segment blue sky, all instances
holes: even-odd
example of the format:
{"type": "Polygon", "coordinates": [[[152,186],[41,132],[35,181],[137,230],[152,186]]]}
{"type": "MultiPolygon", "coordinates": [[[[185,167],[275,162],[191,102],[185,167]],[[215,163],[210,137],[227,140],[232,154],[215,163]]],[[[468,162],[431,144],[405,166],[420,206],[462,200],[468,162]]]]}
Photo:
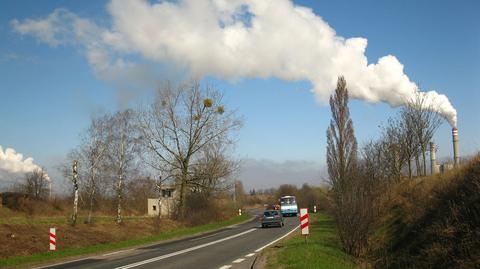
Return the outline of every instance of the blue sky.
{"type": "MultiPolygon", "coordinates": [[[[11,24],[12,20],[38,19],[45,17],[58,7],[66,8],[79,16],[88,18],[100,25],[110,25],[110,16],[105,8],[107,1],[1,1],[0,6],[0,144],[4,149],[10,147],[27,156],[33,157],[38,164],[52,171],[68,151],[79,143],[78,135],[87,126],[90,116],[106,111],[113,111],[123,103],[119,101],[118,86],[99,77],[93,70],[79,46],[71,45],[50,46],[28,35],[21,35],[14,31],[11,24]]],[[[376,62],[379,57],[390,54],[395,55],[405,67],[405,73],[422,88],[433,89],[447,95],[458,112],[461,149],[461,154],[472,154],[480,150],[480,126],[478,118],[480,99],[480,2],[476,1],[295,1],[296,4],[312,8],[315,14],[321,17],[342,37],[363,37],[369,39],[366,52],[369,62],[376,62]]],[[[325,133],[330,117],[329,108],[316,102],[311,90],[312,86],[308,81],[289,82],[276,78],[260,79],[248,78],[231,81],[208,76],[203,80],[225,91],[226,103],[245,118],[245,127],[239,132],[236,153],[239,158],[264,159],[281,163],[293,160],[314,162],[323,167],[325,160],[325,133]]],[[[378,136],[379,126],[396,111],[385,104],[375,104],[354,100],[351,104],[351,113],[359,143],[378,136]]],[[[451,143],[450,126],[445,122],[434,137],[438,145],[440,157],[451,156],[451,143]]],[[[175,68],[167,64],[163,68],[175,68]]]]}

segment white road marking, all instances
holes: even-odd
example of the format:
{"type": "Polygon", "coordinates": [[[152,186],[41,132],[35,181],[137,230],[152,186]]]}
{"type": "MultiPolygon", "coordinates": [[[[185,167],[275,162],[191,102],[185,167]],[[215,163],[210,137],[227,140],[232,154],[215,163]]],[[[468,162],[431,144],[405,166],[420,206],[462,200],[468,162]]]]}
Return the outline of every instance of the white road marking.
{"type": "Polygon", "coordinates": [[[227,269],[232,267],[232,265],[225,265],[219,268],[220,269],[227,269]]]}
{"type": "Polygon", "coordinates": [[[259,252],[263,250],[265,248],[279,241],[287,236],[296,230],[301,226],[299,225],[297,226],[293,229],[284,235],[277,239],[267,244],[256,250],[255,251],[255,252],[259,252]]]}
{"type": "Polygon", "coordinates": [[[196,246],[175,252],[167,254],[157,257],[138,262],[130,264],[123,266],[117,267],[114,269],[126,269],[131,268],[150,263],[165,259],[171,257],[186,253],[209,246],[225,241],[231,239],[241,236],[254,231],[258,229],[252,228],[241,233],[227,237],[214,241],[196,246]]]}
{"type": "Polygon", "coordinates": [[[128,250],[122,250],[114,252],[104,254],[102,255],[103,257],[112,255],[120,253],[127,251],[130,251],[128,250]]]}
{"type": "Polygon", "coordinates": [[[188,241],[196,241],[204,239],[215,236],[221,234],[225,233],[226,232],[231,231],[229,230],[231,229],[227,230],[215,233],[215,234],[208,235],[203,237],[191,239],[188,241]]]}
{"type": "Polygon", "coordinates": [[[240,258],[235,260],[231,263],[240,263],[244,261],[246,259],[242,258],[240,258]]]}
{"type": "Polygon", "coordinates": [[[257,254],[253,253],[250,253],[250,254],[245,255],[245,257],[251,257],[257,254]]]}

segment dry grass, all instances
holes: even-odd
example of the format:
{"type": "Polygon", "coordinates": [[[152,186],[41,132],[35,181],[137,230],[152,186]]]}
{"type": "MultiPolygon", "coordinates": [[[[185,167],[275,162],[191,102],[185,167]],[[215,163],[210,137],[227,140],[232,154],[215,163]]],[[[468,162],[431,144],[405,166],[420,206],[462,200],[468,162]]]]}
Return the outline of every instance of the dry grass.
{"type": "Polygon", "coordinates": [[[393,189],[383,200],[382,208],[384,217],[379,220],[379,226],[377,231],[370,239],[371,257],[376,267],[383,268],[479,268],[480,262],[480,156],[476,156],[471,162],[456,170],[442,175],[438,175],[412,180],[405,180],[393,189]]]}
{"type": "Polygon", "coordinates": [[[78,247],[83,247],[91,245],[101,244],[145,237],[182,227],[183,225],[170,220],[162,220],[159,231],[155,229],[154,220],[153,218],[138,219],[126,222],[122,225],[116,225],[112,217],[111,220],[92,224],[93,225],[79,224],[74,227],[67,224],[35,224],[31,223],[19,224],[1,224],[0,227],[0,258],[12,256],[29,255],[35,253],[47,251],[49,237],[48,232],[50,227],[56,227],[57,237],[58,237],[57,246],[59,250],[67,248],[78,247]]]}
{"type": "Polygon", "coordinates": [[[202,226],[207,227],[211,223],[220,223],[233,217],[236,213],[224,199],[220,199],[204,201],[198,199],[191,202],[197,207],[190,209],[191,214],[183,221],[177,221],[165,218],[161,218],[133,215],[124,216],[122,225],[116,225],[115,220],[115,215],[108,211],[107,205],[94,213],[91,224],[86,223],[87,210],[80,210],[76,227],[69,226],[70,205],[64,201],[35,201],[26,201],[26,206],[15,210],[0,207],[0,259],[15,256],[25,256],[48,251],[48,232],[50,227],[55,227],[57,231],[57,250],[62,250],[74,248],[82,248],[95,245],[119,242],[159,236],[163,234],[168,234],[172,231],[186,230],[202,226]]]}

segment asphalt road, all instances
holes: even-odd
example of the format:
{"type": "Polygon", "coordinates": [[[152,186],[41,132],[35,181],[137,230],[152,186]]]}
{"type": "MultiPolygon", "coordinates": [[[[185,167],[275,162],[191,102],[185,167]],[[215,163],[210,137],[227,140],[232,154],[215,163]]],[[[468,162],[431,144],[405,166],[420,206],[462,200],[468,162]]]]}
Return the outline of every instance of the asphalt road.
{"type": "Polygon", "coordinates": [[[71,262],[59,264],[43,268],[59,269],[74,268],[87,268],[91,269],[102,268],[126,269],[133,268],[147,268],[176,269],[181,268],[212,269],[237,269],[250,268],[257,255],[263,248],[285,236],[290,232],[299,232],[299,230],[293,231],[298,227],[299,222],[297,217],[285,218],[285,226],[281,228],[274,227],[268,228],[261,228],[258,217],[252,221],[227,228],[214,232],[171,242],[161,243],[133,249],[115,252],[71,262]]]}

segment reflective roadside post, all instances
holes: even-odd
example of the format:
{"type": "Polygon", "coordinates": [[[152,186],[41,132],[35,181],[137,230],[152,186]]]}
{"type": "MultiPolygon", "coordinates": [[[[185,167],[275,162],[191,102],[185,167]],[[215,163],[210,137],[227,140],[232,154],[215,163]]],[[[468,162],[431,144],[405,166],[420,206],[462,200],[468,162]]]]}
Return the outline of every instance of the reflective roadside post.
{"type": "Polygon", "coordinates": [[[301,208],[300,211],[300,222],[301,234],[305,236],[305,243],[307,243],[307,238],[309,234],[309,220],[308,209],[306,208],[301,208]]]}
{"type": "Polygon", "coordinates": [[[56,229],[54,228],[50,228],[49,235],[49,246],[51,251],[55,251],[56,249],[56,229]]]}

